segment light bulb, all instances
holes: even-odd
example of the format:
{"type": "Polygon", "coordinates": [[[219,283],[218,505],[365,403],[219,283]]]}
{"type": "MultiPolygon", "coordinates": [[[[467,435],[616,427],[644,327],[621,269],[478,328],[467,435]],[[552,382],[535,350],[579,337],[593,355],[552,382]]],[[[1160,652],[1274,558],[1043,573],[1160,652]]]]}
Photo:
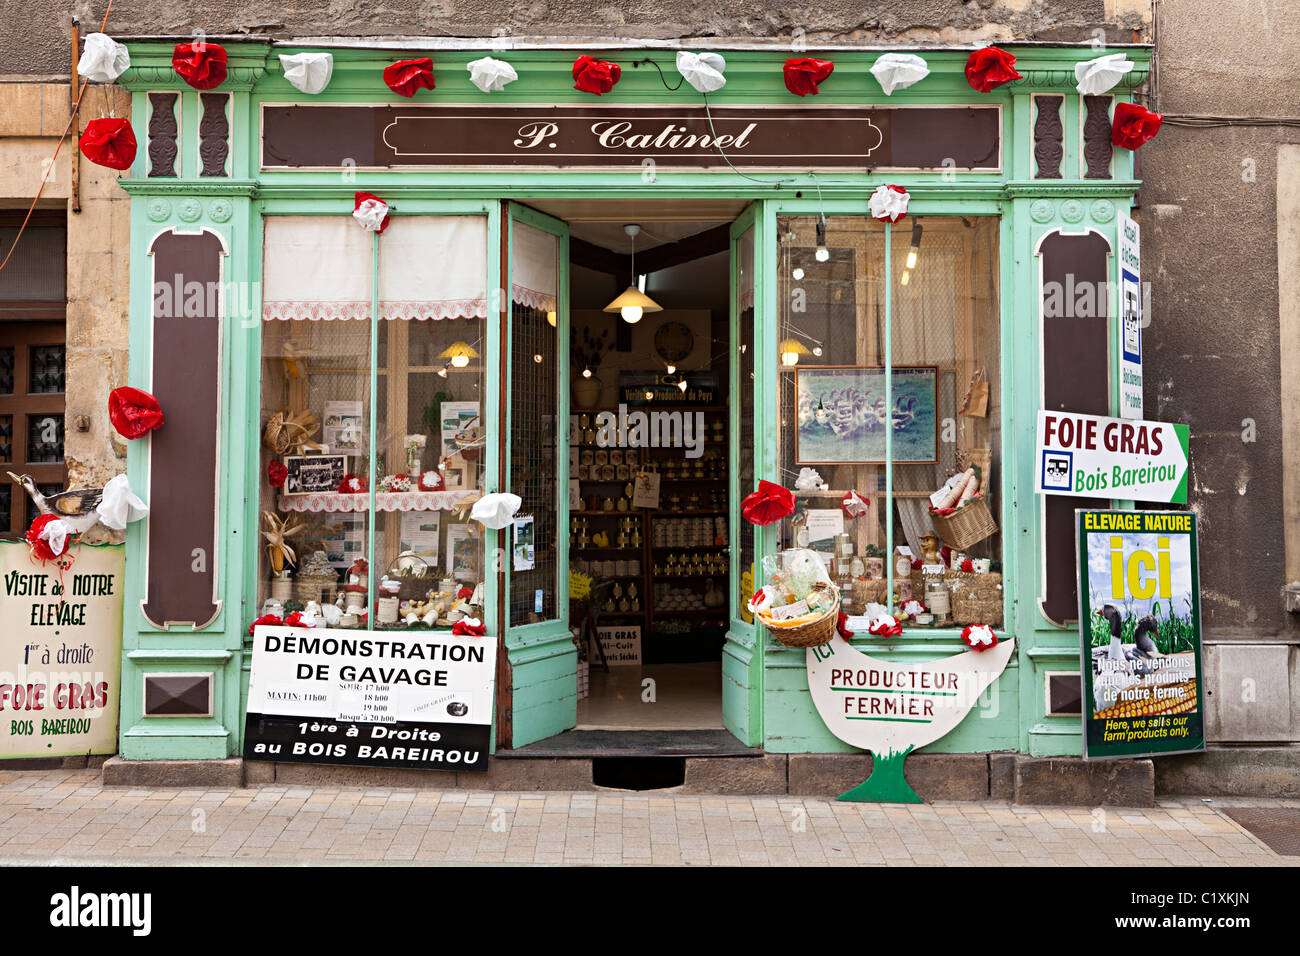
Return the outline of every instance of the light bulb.
{"type": "Polygon", "coordinates": [[[676,371],[676,365],[669,364],[666,368],[667,374],[674,374],[676,371]]]}
{"type": "Polygon", "coordinates": [[[816,247],[815,257],[816,261],[824,263],[830,259],[830,253],[826,246],[826,223],[823,217],[816,225],[816,247]]]}
{"type": "Polygon", "coordinates": [[[463,368],[467,367],[470,361],[470,356],[463,354],[456,354],[451,359],[451,366],[458,368],[463,368]]]}
{"type": "Polygon", "coordinates": [[[582,372],[582,377],[586,378],[590,378],[592,375],[590,368],[584,368],[582,372]]]}
{"type": "Polygon", "coordinates": [[[646,400],[653,400],[653,391],[647,390],[644,394],[646,400]]]}
{"type": "Polygon", "coordinates": [[[916,265],[918,257],[918,249],[914,246],[909,249],[906,259],[905,268],[909,270],[914,269],[916,265]]]}
{"type": "Polygon", "coordinates": [[[819,357],[823,354],[823,349],[819,346],[815,346],[812,350],[812,355],[819,357]]]}
{"type": "Polygon", "coordinates": [[[547,322],[552,327],[557,327],[557,314],[555,310],[551,310],[547,312],[547,322]]]}
{"type": "Polygon", "coordinates": [[[793,278],[797,281],[803,280],[805,273],[803,269],[797,266],[792,273],[793,278]]]}
{"type": "Polygon", "coordinates": [[[643,315],[643,308],[640,306],[624,306],[620,308],[621,317],[629,324],[634,324],[640,321],[643,315]]]}
{"type": "Polygon", "coordinates": [[[900,277],[900,286],[907,286],[910,281],[910,271],[905,270],[900,277]]]}
{"type": "Polygon", "coordinates": [[[828,261],[830,257],[829,250],[823,245],[819,245],[815,252],[815,258],[817,262],[823,263],[828,261]]]}
{"type": "Polygon", "coordinates": [[[796,352],[783,352],[780,357],[782,366],[792,367],[798,364],[799,354],[796,352]]]}
{"type": "Polygon", "coordinates": [[[680,391],[685,392],[688,386],[686,381],[683,377],[678,383],[678,387],[680,391]]]}
{"type": "Polygon", "coordinates": [[[542,354],[535,354],[533,357],[534,362],[540,364],[543,360],[542,354]]]}
{"type": "Polygon", "coordinates": [[[448,369],[446,365],[437,370],[437,374],[441,377],[445,378],[447,377],[448,369]]]}

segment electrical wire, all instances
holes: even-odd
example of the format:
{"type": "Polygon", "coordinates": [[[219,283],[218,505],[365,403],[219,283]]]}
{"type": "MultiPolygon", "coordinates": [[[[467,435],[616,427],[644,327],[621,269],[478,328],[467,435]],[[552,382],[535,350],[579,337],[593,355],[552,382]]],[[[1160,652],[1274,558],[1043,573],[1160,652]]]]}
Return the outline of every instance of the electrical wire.
{"type": "Polygon", "coordinates": [[[1245,127],[1267,127],[1271,126],[1292,127],[1300,127],[1300,118],[1284,117],[1223,116],[1201,114],[1164,114],[1163,124],[1188,128],[1245,127]]]}

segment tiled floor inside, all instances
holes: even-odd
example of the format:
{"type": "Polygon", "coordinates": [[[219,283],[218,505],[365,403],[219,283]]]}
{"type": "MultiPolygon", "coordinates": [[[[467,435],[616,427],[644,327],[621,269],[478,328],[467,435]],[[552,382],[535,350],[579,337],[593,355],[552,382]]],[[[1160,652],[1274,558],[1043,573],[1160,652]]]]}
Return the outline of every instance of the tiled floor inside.
{"type": "Polygon", "coordinates": [[[0,772],[0,864],[33,861],[76,863],[221,863],[285,862],[753,865],[786,864],[892,865],[1297,866],[1300,858],[1279,856],[1220,811],[1229,806],[1300,806],[1300,801],[1175,798],[1149,809],[1024,807],[995,803],[938,803],[918,806],[851,804],[816,798],[676,795],[615,792],[546,794],[270,786],[229,790],[104,790],[94,770],[0,772]]]}

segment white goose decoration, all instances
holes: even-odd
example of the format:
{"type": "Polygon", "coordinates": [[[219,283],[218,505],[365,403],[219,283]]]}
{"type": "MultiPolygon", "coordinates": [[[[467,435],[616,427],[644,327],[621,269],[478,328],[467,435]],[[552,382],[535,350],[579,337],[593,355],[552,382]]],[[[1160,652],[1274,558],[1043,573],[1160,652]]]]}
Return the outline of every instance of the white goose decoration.
{"type": "Polygon", "coordinates": [[[903,777],[904,759],[913,749],[935,741],[953,730],[967,715],[985,689],[1005,670],[1014,650],[1014,638],[1004,638],[995,646],[982,652],[969,651],[917,665],[874,659],[837,636],[828,644],[807,650],[808,681],[815,707],[835,737],[873,754],[872,774],[869,779],[838,798],[843,801],[923,803],[903,777]]]}

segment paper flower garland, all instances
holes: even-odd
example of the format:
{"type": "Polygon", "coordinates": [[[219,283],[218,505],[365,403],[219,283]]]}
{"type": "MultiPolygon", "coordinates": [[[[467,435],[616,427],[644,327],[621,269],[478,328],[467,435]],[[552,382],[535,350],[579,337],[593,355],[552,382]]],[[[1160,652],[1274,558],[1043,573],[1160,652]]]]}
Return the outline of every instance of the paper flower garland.
{"type": "Polygon", "coordinates": [[[918,615],[926,613],[926,608],[922,602],[913,599],[907,601],[902,608],[902,613],[906,616],[915,618],[918,615]]]}
{"type": "Polygon", "coordinates": [[[427,57],[396,62],[385,68],[383,72],[384,83],[395,93],[406,98],[413,97],[419,89],[435,89],[432,60],[427,57]]]}
{"type": "Polygon", "coordinates": [[[419,478],[418,486],[420,491],[438,491],[443,490],[444,484],[442,475],[437,470],[430,470],[422,473],[419,478]]]}
{"type": "Polygon", "coordinates": [[[408,476],[402,473],[395,474],[383,477],[380,481],[380,491],[390,493],[402,493],[411,491],[411,482],[408,476]]]}
{"type": "Polygon", "coordinates": [[[975,651],[982,651],[997,646],[998,638],[988,625],[968,625],[961,633],[961,640],[975,651]]]}
{"type": "Polygon", "coordinates": [[[354,194],[354,207],[353,218],[366,230],[382,234],[390,222],[389,207],[382,199],[368,192],[359,191],[354,194]]]}
{"type": "Polygon", "coordinates": [[[492,493],[483,496],[473,503],[469,518],[477,521],[489,530],[500,530],[510,525],[522,502],[520,497],[511,493],[492,493]]]}
{"type": "Polygon", "coordinates": [[[133,163],[137,150],[137,143],[129,120],[124,118],[102,118],[89,121],[78,142],[79,149],[86,158],[98,165],[117,170],[128,170],[133,163]]]}
{"type": "Polygon", "coordinates": [[[282,463],[274,459],[268,464],[267,471],[268,482],[271,488],[282,488],[286,482],[287,476],[287,467],[282,463]]]}
{"type": "Polygon", "coordinates": [[[805,494],[813,493],[822,489],[823,479],[815,469],[807,467],[802,467],[794,483],[795,490],[805,494]]]}
{"type": "Polygon", "coordinates": [[[907,213],[910,196],[901,186],[890,184],[878,186],[869,198],[868,202],[869,210],[875,218],[895,223],[907,213]]]}
{"type": "Polygon", "coordinates": [[[618,64],[606,61],[599,61],[587,54],[577,58],[572,69],[572,75],[575,81],[574,88],[584,92],[592,93],[599,96],[609,92],[620,79],[621,69],[618,64]]]}
{"type": "Polygon", "coordinates": [[[131,439],[139,438],[164,425],[164,416],[158,401],[151,394],[129,386],[112,389],[109,396],[109,414],[112,425],[124,438],[131,439]]]}
{"type": "Polygon", "coordinates": [[[1149,110],[1139,105],[1125,102],[1116,103],[1112,125],[1112,144],[1131,150],[1135,150],[1156,136],[1163,122],[1163,115],[1149,110]]]}
{"type": "Polygon", "coordinates": [[[78,62],[77,71],[79,75],[94,82],[103,83],[112,83],[130,66],[130,59],[127,47],[102,33],[92,33],[86,36],[83,53],[78,62]]]}
{"type": "Polygon", "coordinates": [[[66,553],[69,543],[75,532],[69,524],[53,514],[41,514],[34,521],[26,533],[25,537],[34,558],[44,561],[54,560],[66,553]]]}
{"type": "Polygon", "coordinates": [[[484,93],[501,92],[507,84],[519,79],[516,70],[507,62],[488,56],[469,62],[467,66],[471,83],[484,93]]]}
{"type": "Polygon", "coordinates": [[[975,50],[969,55],[965,70],[965,74],[969,84],[978,91],[986,93],[1005,83],[1024,78],[1015,69],[1015,56],[999,48],[990,46],[975,50]]]}
{"type": "Polygon", "coordinates": [[[742,516],[751,523],[757,525],[769,525],[792,514],[795,509],[795,497],[788,489],[765,480],[761,480],[758,489],[745,497],[742,503],[742,516]]]}
{"type": "Polygon", "coordinates": [[[853,638],[854,632],[848,628],[848,616],[842,611],[838,612],[837,627],[837,632],[844,640],[849,641],[853,638]]]}
{"type": "Polygon", "coordinates": [[[224,48],[218,44],[201,41],[194,41],[189,43],[177,44],[174,48],[172,63],[174,69],[188,85],[198,90],[210,90],[220,85],[227,78],[227,54],[224,48]]]}
{"type": "Polygon", "coordinates": [[[959,570],[966,573],[973,573],[974,571],[973,559],[967,558],[961,562],[959,570]]]}
{"type": "Polygon", "coordinates": [[[1087,95],[1098,95],[1106,93],[1116,85],[1122,77],[1133,69],[1134,65],[1123,52],[1104,56],[1076,64],[1075,71],[1078,92],[1087,95]]]}
{"type": "Polygon", "coordinates": [[[846,516],[853,519],[865,516],[869,510],[869,502],[857,490],[850,490],[844,494],[841,500],[841,508],[846,516]]]}
{"type": "Polygon", "coordinates": [[[365,478],[348,472],[341,481],[338,489],[338,493],[343,494],[352,494],[363,493],[367,491],[367,484],[365,478]]]}
{"type": "Polygon", "coordinates": [[[332,54],[325,52],[306,52],[292,55],[280,54],[279,59],[287,82],[300,91],[312,95],[318,94],[324,90],[332,78],[333,60],[332,54]]]}
{"type": "Polygon", "coordinates": [[[285,623],[279,616],[272,614],[264,614],[252,622],[248,630],[249,637],[253,636],[254,629],[259,626],[281,626],[285,623]]]}
{"type": "Polygon", "coordinates": [[[452,634],[478,637],[486,634],[486,626],[478,618],[463,618],[453,623],[452,634]]]}
{"type": "Polygon", "coordinates": [[[701,93],[706,94],[720,89],[727,83],[724,74],[725,60],[720,54],[708,52],[698,54],[686,51],[678,51],[676,55],[676,68],[688,84],[701,93]]]}
{"type": "Polygon", "coordinates": [[[908,88],[929,75],[930,71],[926,62],[922,57],[912,54],[885,53],[877,59],[870,70],[880,84],[886,96],[890,96],[895,90],[908,88]]]}
{"type": "Polygon", "coordinates": [[[871,621],[868,627],[868,632],[879,637],[893,637],[901,635],[902,627],[894,616],[887,614],[880,614],[871,621]]]}
{"type": "Polygon", "coordinates": [[[799,96],[816,95],[819,91],[819,84],[827,79],[833,71],[834,65],[832,61],[809,58],[792,58],[785,61],[783,68],[783,76],[786,87],[792,93],[799,96]]]}
{"type": "Polygon", "coordinates": [[[108,482],[103,490],[101,500],[96,509],[101,523],[113,530],[124,530],[128,523],[148,517],[148,506],[132,492],[126,475],[117,475],[108,482]]]}

